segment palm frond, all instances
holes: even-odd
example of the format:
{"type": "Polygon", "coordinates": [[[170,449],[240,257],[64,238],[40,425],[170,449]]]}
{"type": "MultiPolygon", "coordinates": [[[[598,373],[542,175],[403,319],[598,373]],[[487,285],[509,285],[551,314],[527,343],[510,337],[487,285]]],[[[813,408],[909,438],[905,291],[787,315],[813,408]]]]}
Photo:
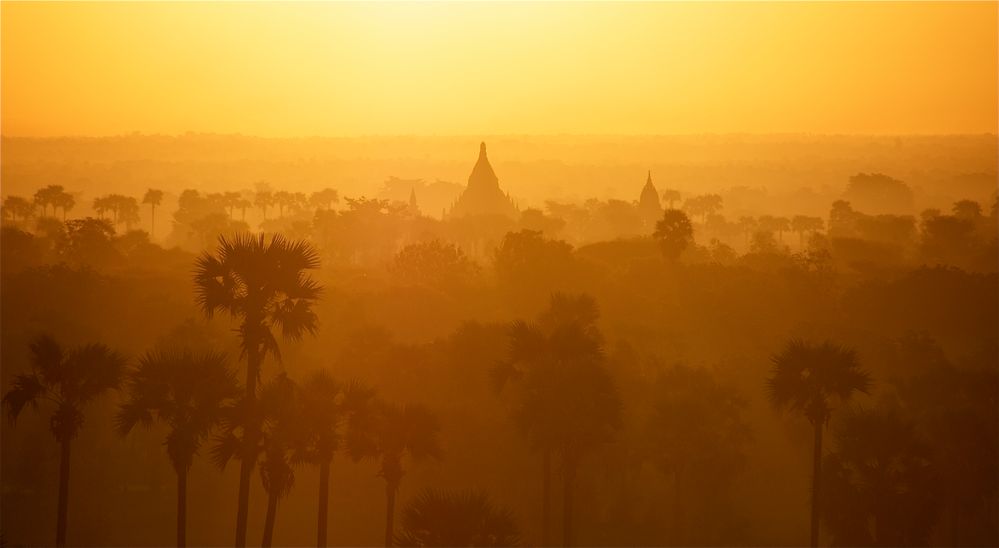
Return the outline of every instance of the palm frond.
{"type": "Polygon", "coordinates": [[[29,405],[36,408],[38,399],[42,397],[46,392],[46,388],[41,379],[37,374],[21,374],[14,377],[11,389],[4,395],[2,403],[7,413],[9,420],[14,423],[24,408],[29,405]]]}

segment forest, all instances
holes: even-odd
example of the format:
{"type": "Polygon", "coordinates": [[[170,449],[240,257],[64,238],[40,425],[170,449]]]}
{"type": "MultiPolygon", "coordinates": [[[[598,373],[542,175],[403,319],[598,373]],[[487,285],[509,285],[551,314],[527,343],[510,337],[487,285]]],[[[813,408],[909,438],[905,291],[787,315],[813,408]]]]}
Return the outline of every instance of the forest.
{"type": "Polygon", "coordinates": [[[570,546],[693,545],[983,546],[999,544],[999,262],[995,160],[979,155],[971,172],[944,166],[917,186],[883,168],[860,169],[770,206],[764,185],[675,185],[654,170],[636,175],[631,197],[499,197],[515,206],[515,214],[457,214],[482,172],[495,179],[483,145],[468,185],[394,176],[364,192],[290,178],[247,179],[228,188],[109,185],[72,175],[85,164],[45,168],[39,159],[5,166],[0,271],[0,357],[3,365],[2,532],[6,545],[230,545],[570,546]]]}

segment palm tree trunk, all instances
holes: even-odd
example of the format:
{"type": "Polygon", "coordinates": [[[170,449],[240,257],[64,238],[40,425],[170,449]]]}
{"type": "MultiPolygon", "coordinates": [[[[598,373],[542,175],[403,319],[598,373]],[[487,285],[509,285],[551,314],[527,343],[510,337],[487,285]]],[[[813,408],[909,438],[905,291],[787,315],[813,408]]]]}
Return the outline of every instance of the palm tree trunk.
{"type": "Polygon", "coordinates": [[[317,542],[317,548],[325,548],[327,543],[328,512],[329,494],[329,484],[330,470],[331,462],[325,461],[320,464],[319,485],[318,519],[317,542]]]}
{"type": "MultiPolygon", "coordinates": [[[[244,433],[243,457],[241,461],[235,544],[236,548],[243,548],[246,544],[246,534],[248,519],[248,510],[250,487],[250,481],[255,462],[256,448],[258,441],[258,433],[252,428],[248,428],[244,433]]],[[[246,383],[246,397],[250,405],[255,407],[255,397],[256,383],[260,367],[260,357],[258,344],[252,343],[248,345],[247,357],[248,363],[246,383]]]]}
{"type": "Polygon", "coordinates": [[[187,495],[187,478],[188,470],[183,468],[177,471],[177,544],[178,548],[182,548],[186,546],[186,517],[187,495]]]}
{"type": "Polygon", "coordinates": [[[820,420],[815,423],[813,458],[812,496],[811,505],[811,520],[810,545],[814,548],[818,546],[819,534],[819,514],[822,452],[822,439],[823,421],[820,420]]]}
{"type": "Polygon", "coordinates": [[[565,463],[563,478],[563,546],[569,547],[574,546],[572,530],[573,494],[575,475],[575,465],[569,462],[565,463]]]}
{"type": "Polygon", "coordinates": [[[551,507],[551,449],[545,449],[543,456],[543,480],[542,537],[542,547],[551,546],[550,537],[551,507]]]}
{"type": "Polygon", "coordinates": [[[151,205],[151,227],[150,236],[152,237],[154,236],[155,224],[155,205],[151,205]]]}
{"type": "Polygon", "coordinates": [[[268,548],[272,545],[273,531],[275,523],[278,500],[277,492],[269,494],[263,536],[261,544],[262,548],[268,548]]]}
{"type": "Polygon", "coordinates": [[[394,514],[395,498],[397,489],[397,485],[393,485],[391,482],[387,482],[386,485],[387,511],[386,516],[385,539],[385,546],[390,548],[393,544],[394,522],[394,514]]]}
{"type": "Polygon", "coordinates": [[[234,545],[238,548],[243,548],[246,544],[246,535],[249,497],[250,479],[253,467],[248,460],[241,461],[239,490],[238,493],[238,500],[236,532],[236,536],[234,545]]]}
{"type": "Polygon", "coordinates": [[[681,471],[678,469],[674,471],[674,490],[673,494],[672,537],[671,546],[682,546],[686,544],[685,539],[686,533],[684,525],[682,495],[683,490],[680,483],[682,475],[681,471]]]}
{"type": "Polygon", "coordinates": [[[70,440],[66,439],[61,442],[60,468],[58,501],[56,541],[56,546],[61,547],[66,546],[68,507],[68,498],[70,463],[70,440]]]}

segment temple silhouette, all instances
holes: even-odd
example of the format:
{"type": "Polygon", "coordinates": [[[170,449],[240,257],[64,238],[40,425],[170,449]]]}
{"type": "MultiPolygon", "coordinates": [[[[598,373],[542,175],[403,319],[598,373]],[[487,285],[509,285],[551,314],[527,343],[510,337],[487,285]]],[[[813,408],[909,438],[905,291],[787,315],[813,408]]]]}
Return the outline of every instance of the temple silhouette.
{"type": "Polygon", "coordinates": [[[649,170],[647,180],[641,192],[638,204],[638,211],[646,227],[654,227],[656,223],[663,215],[664,210],[661,204],[659,194],[652,181],[651,176],[651,172],[649,170]]]}
{"type": "Polygon", "coordinates": [[[497,177],[487,157],[486,146],[483,141],[480,145],[479,157],[468,178],[467,186],[452,207],[449,213],[449,217],[459,217],[485,215],[500,215],[515,219],[519,216],[519,211],[508,195],[501,190],[497,177]]]}

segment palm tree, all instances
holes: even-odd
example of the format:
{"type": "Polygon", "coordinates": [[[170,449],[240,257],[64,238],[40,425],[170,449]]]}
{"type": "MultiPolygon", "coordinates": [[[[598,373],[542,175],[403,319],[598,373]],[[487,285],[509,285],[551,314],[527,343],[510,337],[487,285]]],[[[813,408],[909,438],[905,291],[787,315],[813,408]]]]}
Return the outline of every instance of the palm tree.
{"type": "Polygon", "coordinates": [[[349,435],[347,428],[356,429],[358,420],[368,421],[374,391],[357,383],[341,384],[324,371],[318,371],[302,385],[300,394],[301,413],[297,424],[302,433],[296,438],[295,460],[319,466],[319,487],[317,541],[317,547],[325,547],[327,542],[330,469],[335,453],[342,448],[349,435]]]}
{"type": "Polygon", "coordinates": [[[316,208],[324,207],[327,211],[331,209],[331,204],[339,201],[339,195],[336,190],[329,188],[325,188],[321,190],[313,193],[309,197],[309,203],[316,208]]]}
{"type": "Polygon", "coordinates": [[[573,298],[555,294],[548,311],[541,315],[539,324],[517,321],[510,328],[510,349],[508,358],[493,370],[494,380],[501,389],[508,381],[516,384],[520,391],[514,412],[514,420],[533,448],[542,451],[544,472],[542,545],[549,545],[551,461],[553,455],[560,456],[563,482],[563,540],[566,545],[572,545],[572,505],[577,471],[581,459],[596,446],[607,441],[620,426],[621,403],[613,381],[603,366],[602,340],[595,323],[599,315],[595,302],[586,295],[573,298]]]}
{"type": "MultiPolygon", "coordinates": [[[[280,353],[273,330],[279,328],[286,339],[297,340],[307,333],[315,334],[319,322],[312,307],[320,296],[321,288],[305,271],[319,267],[318,253],[311,245],[303,241],[290,241],[277,234],[268,242],[264,235],[238,234],[230,238],[221,235],[215,254],[205,253],[196,262],[195,282],[198,302],[209,319],[217,312],[227,312],[231,317],[242,319],[239,329],[243,353],[247,359],[245,406],[252,408],[255,404],[257,383],[263,359],[269,354],[280,360],[280,353]]],[[[250,479],[254,465],[259,434],[251,424],[244,434],[246,451],[241,463],[235,543],[237,547],[245,546],[250,479]]]]}
{"type": "Polygon", "coordinates": [[[117,419],[119,433],[126,435],[138,424],[149,427],[155,420],[169,426],[165,444],[170,461],[177,475],[177,546],[186,546],[187,476],[195,455],[213,428],[221,421],[224,403],[239,394],[235,376],[227,366],[225,354],[214,352],[195,354],[188,350],[169,349],[151,351],[140,358],[137,368],[130,373],[128,381],[128,398],[121,406],[117,419]]]}
{"type": "Polygon", "coordinates": [[[889,405],[873,409],[850,411],[840,420],[833,431],[837,449],[825,457],[822,478],[825,496],[822,512],[836,545],[897,546],[928,546],[943,499],[940,478],[931,447],[919,434],[915,424],[904,418],[896,406],[889,405]]]}
{"type": "Polygon", "coordinates": [[[282,373],[263,385],[258,398],[251,400],[247,395],[224,410],[222,422],[223,431],[212,450],[212,460],[223,470],[231,459],[256,463],[258,456],[262,454],[263,458],[259,463],[261,480],[268,497],[262,546],[271,546],[278,502],[289,493],[294,483],[294,473],[290,461],[293,440],[299,431],[296,425],[300,416],[297,386],[286,374],[282,373]]]}
{"type": "Polygon", "coordinates": [[[151,209],[151,225],[150,236],[154,236],[155,222],[155,207],[161,203],[163,196],[163,191],[156,189],[148,189],[143,198],[142,203],[145,204],[149,204],[151,209]]]}
{"type": "Polygon", "coordinates": [[[653,237],[658,243],[664,258],[671,263],[676,263],[683,252],[693,241],[693,229],[687,214],[682,211],[674,209],[666,209],[662,218],[657,222],[653,237]]]}
{"type": "Polygon", "coordinates": [[[861,369],[855,351],[830,342],[815,344],[793,338],[773,359],[772,375],[766,380],[770,400],[776,409],[786,409],[805,416],[814,427],[814,436],[810,542],[813,547],[818,546],[822,448],[823,430],[831,414],[833,402],[843,403],[849,400],[855,392],[867,393],[871,384],[870,374],[861,369]]]}
{"type": "Polygon", "coordinates": [[[274,197],[272,192],[268,190],[259,190],[254,195],[254,206],[261,208],[263,219],[267,220],[267,208],[274,204],[274,197]]]}
{"type": "Polygon", "coordinates": [[[750,437],[749,428],[742,416],[744,402],[733,388],[717,380],[711,372],[704,368],[677,365],[660,372],[654,386],[654,395],[643,443],[646,458],[672,481],[673,496],[672,501],[671,545],[690,545],[717,543],[722,539],[710,534],[728,529],[728,513],[713,511],[718,503],[731,495],[733,483],[745,460],[744,448],[750,437]],[[691,527],[693,515],[699,517],[697,527],[691,527]]]}
{"type": "Polygon", "coordinates": [[[416,404],[401,405],[382,403],[353,431],[357,438],[351,440],[350,449],[355,458],[371,457],[380,460],[379,476],[386,481],[386,506],[385,547],[393,546],[395,498],[405,471],[402,463],[406,457],[415,462],[431,457],[439,459],[441,455],[438,436],[439,428],[436,416],[426,407],[416,404]]]}
{"type": "MultiPolygon", "coordinates": [[[[543,360],[546,352],[544,334],[538,326],[519,321],[511,325],[509,332],[510,345],[507,359],[496,366],[493,370],[493,380],[497,391],[502,391],[508,382],[520,384],[528,369],[543,360]]],[[[551,480],[552,454],[555,449],[552,438],[533,432],[535,426],[540,426],[527,420],[527,424],[519,424],[524,435],[531,440],[532,448],[542,451],[542,473],[543,477],[542,496],[542,531],[541,546],[550,546],[551,498],[551,480]]]]}
{"type": "Polygon", "coordinates": [[[4,213],[10,215],[12,221],[16,222],[19,217],[22,221],[27,219],[34,211],[36,205],[24,198],[19,196],[9,195],[3,199],[3,204],[2,206],[4,213]]]}
{"type": "Polygon", "coordinates": [[[31,359],[31,372],[15,376],[12,387],[3,398],[3,404],[11,421],[15,421],[27,404],[35,407],[42,400],[54,403],[55,409],[50,419],[50,430],[60,445],[60,462],[56,546],[65,546],[67,533],[68,497],[71,443],[84,423],[84,407],[104,393],[119,386],[125,367],[125,359],[118,354],[102,344],[90,344],[78,347],[67,353],[54,339],[44,335],[34,340],[30,345],[31,359]]]}
{"type": "Polygon", "coordinates": [[[522,430],[545,436],[553,443],[561,460],[563,499],[563,542],[565,546],[574,546],[572,517],[576,477],[581,460],[596,447],[610,440],[621,425],[621,402],[613,380],[603,365],[602,342],[577,323],[557,327],[548,338],[550,358],[527,370],[524,380],[525,386],[529,387],[516,413],[516,419],[522,430]]]}
{"type": "Polygon", "coordinates": [[[399,546],[462,546],[466,547],[511,546],[518,545],[520,541],[518,528],[509,509],[495,506],[484,492],[474,491],[453,491],[425,489],[406,505],[402,518],[402,530],[394,539],[399,546]]]}

